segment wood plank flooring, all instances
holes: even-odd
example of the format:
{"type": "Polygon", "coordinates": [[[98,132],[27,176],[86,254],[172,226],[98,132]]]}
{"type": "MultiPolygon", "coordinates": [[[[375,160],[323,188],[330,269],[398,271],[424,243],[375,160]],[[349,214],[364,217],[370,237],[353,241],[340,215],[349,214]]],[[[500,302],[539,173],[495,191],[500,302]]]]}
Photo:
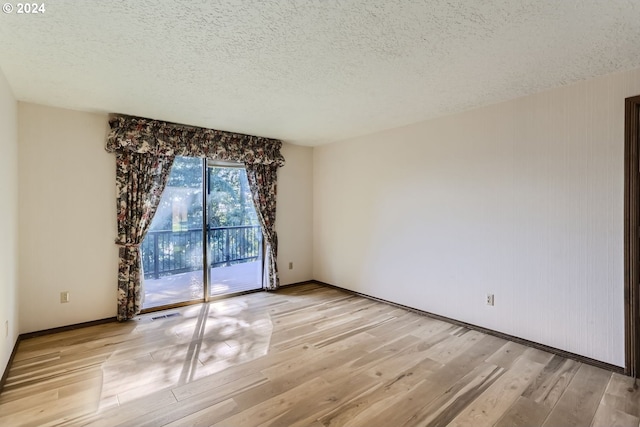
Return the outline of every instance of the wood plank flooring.
{"type": "Polygon", "coordinates": [[[640,426],[640,397],[634,379],[505,340],[315,284],[285,288],[277,293],[257,293],[211,303],[145,315],[124,324],[110,323],[21,341],[0,400],[0,426],[316,426],[640,426]]]}

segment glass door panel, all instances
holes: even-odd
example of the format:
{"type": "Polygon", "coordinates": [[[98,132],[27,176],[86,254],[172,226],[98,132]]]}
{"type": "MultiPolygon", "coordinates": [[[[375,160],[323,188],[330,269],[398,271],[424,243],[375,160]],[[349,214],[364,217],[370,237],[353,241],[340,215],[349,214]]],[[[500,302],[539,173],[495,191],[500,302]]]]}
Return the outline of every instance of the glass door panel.
{"type": "Polygon", "coordinates": [[[169,305],[188,301],[204,299],[203,240],[203,160],[196,158],[176,157],[156,214],[141,247],[142,251],[144,279],[144,296],[143,309],[169,305]]]}
{"type": "Polygon", "coordinates": [[[252,199],[244,167],[209,164],[207,170],[208,192],[207,210],[208,239],[209,297],[215,297],[254,290],[262,288],[262,233],[252,199]]]}

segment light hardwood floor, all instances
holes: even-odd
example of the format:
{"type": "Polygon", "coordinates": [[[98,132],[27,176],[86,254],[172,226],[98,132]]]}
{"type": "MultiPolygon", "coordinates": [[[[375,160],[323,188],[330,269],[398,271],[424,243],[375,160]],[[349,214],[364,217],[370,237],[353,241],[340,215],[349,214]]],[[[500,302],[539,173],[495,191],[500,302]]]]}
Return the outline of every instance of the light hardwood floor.
{"type": "Polygon", "coordinates": [[[125,324],[111,323],[21,341],[0,401],[0,426],[88,425],[93,426],[399,426],[536,426],[639,426],[640,398],[633,379],[515,343],[322,286],[311,284],[281,290],[277,293],[257,293],[213,303],[145,315],[125,324]]]}

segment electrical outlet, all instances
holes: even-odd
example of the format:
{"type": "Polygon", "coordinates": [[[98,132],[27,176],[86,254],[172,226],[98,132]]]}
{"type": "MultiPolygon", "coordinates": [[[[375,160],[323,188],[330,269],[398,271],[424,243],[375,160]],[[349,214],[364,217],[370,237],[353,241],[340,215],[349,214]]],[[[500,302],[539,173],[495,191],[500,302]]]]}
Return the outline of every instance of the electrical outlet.
{"type": "Polygon", "coordinates": [[[289,267],[288,265],[289,270],[292,270],[293,268],[293,262],[289,262],[289,267]]]}
{"type": "Polygon", "coordinates": [[[64,291],[60,293],[60,302],[62,303],[66,303],[70,302],[70,294],[68,291],[64,291]]]}
{"type": "Polygon", "coordinates": [[[487,294],[486,297],[486,304],[490,306],[494,306],[494,294],[487,294]]]}

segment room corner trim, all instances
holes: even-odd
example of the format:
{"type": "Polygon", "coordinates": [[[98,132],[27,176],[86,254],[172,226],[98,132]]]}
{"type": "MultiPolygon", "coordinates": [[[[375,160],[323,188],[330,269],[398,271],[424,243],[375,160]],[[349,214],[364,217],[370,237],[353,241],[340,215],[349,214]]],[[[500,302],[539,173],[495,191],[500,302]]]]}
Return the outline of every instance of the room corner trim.
{"type": "Polygon", "coordinates": [[[5,385],[8,378],[9,372],[13,363],[19,345],[22,339],[20,334],[15,343],[12,351],[5,368],[1,379],[0,380],[0,395],[2,394],[5,385]]]}

